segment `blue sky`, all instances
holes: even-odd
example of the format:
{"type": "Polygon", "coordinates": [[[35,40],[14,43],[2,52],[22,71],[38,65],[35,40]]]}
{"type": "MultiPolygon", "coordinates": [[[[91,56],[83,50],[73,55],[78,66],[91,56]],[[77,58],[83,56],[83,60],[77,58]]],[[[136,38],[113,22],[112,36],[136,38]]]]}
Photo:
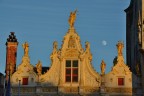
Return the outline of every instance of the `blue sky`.
{"type": "MultiPolygon", "coordinates": [[[[103,58],[106,64],[107,64],[106,68],[106,72],[110,71],[113,64],[113,60],[117,53],[116,45],[119,40],[124,41],[124,44],[126,44],[126,15],[124,11],[129,5],[130,0],[0,0],[0,55],[1,53],[0,60],[0,72],[4,73],[5,69],[6,53],[6,45],[5,47],[6,40],[10,34],[10,32],[14,32],[17,37],[19,43],[18,48],[17,61],[17,65],[21,64],[21,60],[23,55],[23,50],[22,45],[26,40],[29,44],[30,48],[29,56],[30,55],[31,64],[35,65],[40,59],[44,67],[45,66],[50,66],[50,55],[52,51],[52,45],[54,41],[57,41],[60,49],[62,43],[63,37],[69,29],[68,19],[71,11],[78,10],[77,16],[75,24],[75,28],[81,39],[81,43],[84,49],[85,41],[89,41],[91,46],[91,50],[93,57],[92,63],[97,72],[100,72],[100,63],[103,58]],[[106,41],[108,43],[105,45],[103,45],[102,41],[106,41]]],[[[125,50],[124,48],[124,57],[126,57],[125,50]]]]}

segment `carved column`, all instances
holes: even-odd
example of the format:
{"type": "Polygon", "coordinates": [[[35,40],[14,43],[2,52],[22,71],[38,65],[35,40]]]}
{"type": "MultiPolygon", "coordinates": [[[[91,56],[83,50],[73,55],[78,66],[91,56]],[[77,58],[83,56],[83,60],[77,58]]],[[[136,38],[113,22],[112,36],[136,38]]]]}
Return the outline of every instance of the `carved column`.
{"type": "Polygon", "coordinates": [[[85,68],[84,61],[85,61],[83,56],[81,54],[80,59],[80,74],[79,72],[80,76],[80,80],[79,85],[80,83],[79,87],[80,85],[79,90],[79,92],[82,96],[84,92],[84,84],[85,80],[84,71],[84,66],[85,68]]]}
{"type": "Polygon", "coordinates": [[[84,59],[80,59],[80,86],[84,86],[84,59]]]}
{"type": "Polygon", "coordinates": [[[59,81],[59,85],[62,86],[64,82],[64,77],[63,79],[64,75],[64,63],[63,65],[64,59],[62,58],[60,58],[60,70],[59,81]]]}
{"type": "Polygon", "coordinates": [[[64,71],[63,73],[64,69],[64,63],[63,65],[64,60],[61,56],[59,59],[60,60],[60,64],[59,77],[59,81],[58,90],[58,94],[62,94],[63,92],[63,88],[64,80],[63,76],[64,78],[64,71]]]}

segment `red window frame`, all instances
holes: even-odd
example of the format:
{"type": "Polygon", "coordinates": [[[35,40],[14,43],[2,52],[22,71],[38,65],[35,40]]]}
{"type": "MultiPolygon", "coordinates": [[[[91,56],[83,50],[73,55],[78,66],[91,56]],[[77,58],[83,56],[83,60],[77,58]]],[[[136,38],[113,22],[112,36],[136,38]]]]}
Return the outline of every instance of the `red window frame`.
{"type": "Polygon", "coordinates": [[[78,82],[78,71],[78,67],[76,68],[72,68],[72,73],[73,71],[72,76],[72,82],[78,82]],[[74,70],[77,71],[77,73],[74,73],[74,70]]]}
{"type": "Polygon", "coordinates": [[[22,83],[22,85],[28,85],[28,77],[24,77],[22,83]]]}
{"type": "Polygon", "coordinates": [[[118,78],[118,86],[123,86],[124,84],[124,78],[118,78]]]}
{"type": "Polygon", "coordinates": [[[67,67],[69,68],[66,68],[66,82],[71,82],[71,68],[67,67]],[[70,71],[70,73],[67,73],[67,71],[70,71]],[[70,81],[69,79],[70,77],[70,81]]]}
{"type": "Polygon", "coordinates": [[[74,61],[75,61],[79,62],[76,60],[66,60],[66,62],[69,61],[67,62],[71,61],[71,65],[70,63],[71,66],[66,67],[68,66],[66,64],[65,77],[65,81],[68,82],[78,82],[78,65],[78,63],[76,67],[73,66],[74,61]],[[69,69],[70,73],[67,73],[69,69]],[[74,73],[75,71],[76,73],[74,73]],[[76,71],[77,71],[77,72],[76,72],[76,71]]]}

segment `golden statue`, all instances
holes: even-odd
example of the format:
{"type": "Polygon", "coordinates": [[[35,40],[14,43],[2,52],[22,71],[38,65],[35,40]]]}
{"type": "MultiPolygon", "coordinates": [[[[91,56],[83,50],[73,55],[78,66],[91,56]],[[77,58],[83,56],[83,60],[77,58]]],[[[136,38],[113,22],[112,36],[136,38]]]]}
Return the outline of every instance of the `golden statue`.
{"type": "Polygon", "coordinates": [[[101,74],[104,75],[105,73],[106,64],[105,64],[104,60],[102,60],[101,65],[101,74]]]}
{"type": "Polygon", "coordinates": [[[41,75],[42,69],[42,65],[40,59],[36,65],[36,69],[37,68],[38,75],[41,75]]]}
{"type": "Polygon", "coordinates": [[[28,56],[29,46],[27,42],[26,41],[23,45],[22,43],[22,47],[24,48],[24,56],[28,56]]]}
{"type": "Polygon", "coordinates": [[[77,10],[75,10],[75,11],[70,13],[70,16],[68,21],[69,21],[70,28],[74,27],[74,23],[76,18],[76,14],[77,10]]]}
{"type": "Polygon", "coordinates": [[[122,56],[124,54],[122,53],[123,51],[124,44],[120,41],[119,40],[117,46],[116,44],[118,52],[118,56],[122,56]]]}

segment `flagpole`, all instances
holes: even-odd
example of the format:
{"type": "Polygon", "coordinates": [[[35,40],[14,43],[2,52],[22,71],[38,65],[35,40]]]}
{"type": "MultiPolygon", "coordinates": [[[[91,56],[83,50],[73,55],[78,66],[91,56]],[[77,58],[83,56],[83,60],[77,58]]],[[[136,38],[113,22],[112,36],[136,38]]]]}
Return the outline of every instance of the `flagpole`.
{"type": "Polygon", "coordinates": [[[18,92],[18,96],[20,96],[20,84],[21,80],[19,80],[19,85],[18,92]]]}

